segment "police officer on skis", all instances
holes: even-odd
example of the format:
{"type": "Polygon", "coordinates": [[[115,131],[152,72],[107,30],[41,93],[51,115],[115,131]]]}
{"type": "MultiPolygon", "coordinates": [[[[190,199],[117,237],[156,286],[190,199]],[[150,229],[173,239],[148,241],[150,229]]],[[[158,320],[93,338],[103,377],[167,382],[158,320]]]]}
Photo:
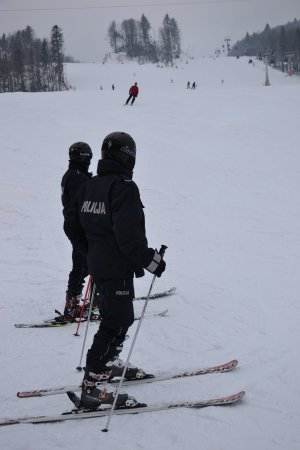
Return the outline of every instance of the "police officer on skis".
{"type": "MultiPolygon", "coordinates": [[[[88,172],[92,156],[92,151],[89,145],[84,142],[76,142],[69,147],[69,166],[61,181],[63,211],[64,219],[66,219],[69,210],[73,200],[80,189],[92,177],[92,173],[88,172]]],[[[86,255],[81,252],[79,246],[69,234],[65,226],[66,220],[64,221],[64,229],[65,233],[71,242],[72,248],[72,268],[69,274],[64,311],[63,320],[72,321],[79,317],[81,309],[80,301],[85,278],[88,274],[86,255]]]]}
{"type": "MultiPolygon", "coordinates": [[[[112,404],[114,400],[114,387],[108,383],[115,376],[121,376],[125,364],[119,357],[127,331],[134,321],[133,300],[135,295],[133,278],[144,276],[144,268],[159,278],[167,266],[158,251],[148,247],[143,209],[138,188],[132,179],[136,156],[136,143],[129,134],[122,132],[114,132],[105,137],[101,151],[102,158],[98,163],[97,174],[80,190],[67,221],[68,234],[79,246],[87,249],[88,267],[98,290],[102,296],[101,323],[94,337],[91,348],[87,352],[85,373],[82,386],[81,407],[94,409],[105,404],[112,404]]],[[[144,378],[148,375],[141,369],[129,364],[125,376],[128,379],[144,378]]],[[[119,394],[117,406],[133,406],[138,402],[127,394],[119,394]]]]}

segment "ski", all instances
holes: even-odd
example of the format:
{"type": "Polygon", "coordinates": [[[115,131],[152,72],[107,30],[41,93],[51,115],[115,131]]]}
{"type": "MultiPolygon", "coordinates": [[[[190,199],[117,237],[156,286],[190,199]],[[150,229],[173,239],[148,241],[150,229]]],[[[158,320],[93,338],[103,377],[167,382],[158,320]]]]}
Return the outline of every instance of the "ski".
{"type": "MultiPolygon", "coordinates": [[[[53,318],[42,323],[18,323],[14,325],[17,328],[56,328],[64,326],[69,324],[73,324],[77,322],[76,321],[72,322],[68,321],[57,321],[53,318]]],[[[86,320],[82,320],[83,323],[86,320]]]]}
{"type": "MultiPolygon", "coordinates": [[[[67,321],[63,319],[63,315],[57,315],[59,316],[48,320],[46,320],[40,323],[18,323],[14,325],[17,328],[56,328],[77,322],[76,320],[72,321],[67,321]]],[[[153,300],[167,296],[172,295],[176,290],[176,286],[169,289],[161,292],[155,293],[150,295],[149,300],[153,300]]],[[[146,300],[148,296],[141,296],[133,299],[138,301],[142,300],[146,300]]],[[[99,315],[95,315],[91,320],[92,322],[96,321],[96,323],[100,319],[99,315]]],[[[167,314],[162,312],[153,316],[157,317],[161,316],[161,317],[167,314]]],[[[135,320],[139,320],[140,317],[136,317],[135,320]]],[[[87,320],[85,317],[82,321],[83,322],[87,320]]]]}
{"type": "MultiPolygon", "coordinates": [[[[156,313],[147,313],[143,316],[146,318],[149,317],[147,318],[156,317],[165,317],[167,315],[168,311],[167,308],[166,310],[156,313]]],[[[141,316],[142,315],[139,315],[135,316],[134,320],[140,320],[141,316]]]]}
{"type": "MultiPolygon", "coordinates": [[[[207,367],[193,370],[178,372],[173,372],[159,374],[155,375],[147,374],[145,378],[139,379],[128,380],[124,379],[122,386],[129,386],[163,381],[167,381],[175,379],[184,378],[209,374],[214,373],[222,373],[230,371],[234,369],[238,365],[238,361],[235,359],[224,364],[207,367]]],[[[26,391],[22,391],[17,393],[17,397],[22,398],[39,397],[52,395],[63,394],[69,392],[77,392],[81,390],[81,385],[70,385],[68,386],[36,390],[26,391]]],[[[110,383],[115,384],[119,382],[119,379],[113,379],[110,383]]]]}
{"type": "MultiPolygon", "coordinates": [[[[48,320],[44,320],[43,322],[37,323],[18,323],[14,325],[17,328],[55,328],[60,327],[71,324],[77,324],[79,320],[75,319],[73,321],[67,320],[65,320],[63,315],[58,315],[58,316],[48,320]]],[[[98,314],[92,314],[91,318],[90,319],[91,322],[99,322],[100,320],[100,315],[98,314]]],[[[83,323],[87,321],[87,320],[88,319],[85,317],[81,319],[82,324],[83,323]]]]}
{"type": "MultiPolygon", "coordinates": [[[[150,295],[149,299],[152,300],[163,297],[171,295],[176,291],[176,287],[173,287],[168,290],[153,294],[150,295]]],[[[140,296],[142,297],[137,297],[133,299],[135,300],[145,300],[149,297],[145,296],[140,296]]]]}
{"type": "MultiPolygon", "coordinates": [[[[70,324],[79,323],[75,320],[71,321],[64,320],[63,316],[59,316],[50,320],[46,320],[41,323],[24,323],[26,324],[21,323],[13,325],[17,328],[55,328],[63,326],[70,324]]],[[[166,317],[168,310],[164,310],[157,313],[146,313],[145,318],[155,317],[166,317]]],[[[94,322],[100,322],[101,318],[100,314],[94,314],[89,321],[94,322]]],[[[134,320],[140,320],[141,316],[137,315],[134,320]]],[[[82,324],[88,320],[85,318],[81,320],[82,324]]]]}
{"type": "MultiPolygon", "coordinates": [[[[185,401],[187,402],[165,402],[158,404],[148,405],[142,404],[138,404],[134,407],[128,408],[123,408],[115,409],[114,415],[137,414],[139,413],[163,411],[181,408],[191,408],[196,409],[213,406],[222,406],[234,404],[242,399],[246,395],[245,391],[241,391],[231,395],[218,397],[204,400],[199,400],[195,402],[185,401]]],[[[99,409],[94,411],[86,410],[76,409],[60,414],[52,416],[23,417],[12,419],[4,419],[0,420],[0,426],[3,426],[28,423],[33,424],[55,422],[60,422],[68,420],[83,419],[108,416],[110,413],[110,408],[108,409],[99,409]]]]}

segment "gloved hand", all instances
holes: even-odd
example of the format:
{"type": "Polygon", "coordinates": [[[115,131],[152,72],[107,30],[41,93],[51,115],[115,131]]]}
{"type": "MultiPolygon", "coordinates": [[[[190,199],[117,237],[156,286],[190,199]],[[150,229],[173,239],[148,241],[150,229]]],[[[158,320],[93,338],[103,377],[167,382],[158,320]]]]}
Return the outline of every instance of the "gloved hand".
{"type": "Polygon", "coordinates": [[[153,257],[150,263],[146,268],[146,270],[152,273],[158,277],[160,277],[165,270],[166,266],[166,264],[161,255],[155,249],[153,257]]]}

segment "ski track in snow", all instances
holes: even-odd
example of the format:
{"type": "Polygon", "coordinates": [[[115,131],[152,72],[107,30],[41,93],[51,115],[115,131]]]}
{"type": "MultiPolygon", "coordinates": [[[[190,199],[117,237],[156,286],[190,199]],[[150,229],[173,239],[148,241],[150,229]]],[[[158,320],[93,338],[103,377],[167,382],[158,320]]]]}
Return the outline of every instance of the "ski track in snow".
{"type": "MultiPolygon", "coordinates": [[[[144,204],[149,245],[156,247],[166,243],[167,272],[154,284],[154,292],[177,286],[174,296],[149,302],[148,311],[169,309],[166,319],[150,319],[143,322],[131,360],[148,371],[160,371],[201,367],[237,358],[240,366],[232,372],[134,387],[129,390],[141,401],[152,403],[167,400],[194,400],[246,390],[247,394],[242,403],[229,407],[198,410],[179,410],[113,418],[109,434],[100,433],[107,420],[101,418],[60,424],[20,425],[1,429],[1,446],[7,450],[93,449],[120,450],[189,450],[194,449],[217,450],[299,450],[299,442],[299,308],[300,215],[299,208],[299,120],[300,80],[269,69],[270,87],[264,87],[264,65],[256,61],[254,68],[246,58],[202,59],[167,69],[133,64],[67,64],[67,80],[77,89],[68,92],[1,94],[0,115],[1,163],[0,242],[1,304],[1,417],[53,414],[72,408],[66,396],[19,400],[16,391],[81,382],[81,376],[75,369],[79,361],[85,325],[76,339],[72,327],[53,329],[14,329],[16,322],[38,322],[51,316],[54,310],[63,308],[67,276],[70,269],[71,248],[63,233],[60,197],[60,180],[67,167],[67,149],[74,141],[87,141],[93,150],[92,170],[95,174],[102,138],[116,129],[132,134],[137,144],[137,162],[134,175],[144,204]],[[133,107],[122,107],[133,81],[138,81],[140,93],[133,107]],[[185,89],[188,80],[198,82],[196,91],[185,89]]],[[[136,281],[136,295],[147,294],[151,280],[150,274],[136,281]]],[[[86,348],[90,345],[98,325],[91,323],[86,348]]],[[[132,342],[129,338],[125,343],[124,358],[132,342]]],[[[137,315],[142,309],[142,303],[134,305],[137,315]]],[[[129,332],[134,335],[136,322],[129,332]]]]}

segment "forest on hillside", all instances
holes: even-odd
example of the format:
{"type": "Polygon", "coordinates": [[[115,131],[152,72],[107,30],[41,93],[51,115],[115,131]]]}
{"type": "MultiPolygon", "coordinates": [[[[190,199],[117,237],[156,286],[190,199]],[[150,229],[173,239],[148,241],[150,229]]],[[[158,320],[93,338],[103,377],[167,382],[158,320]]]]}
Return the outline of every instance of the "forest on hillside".
{"type": "Polygon", "coordinates": [[[64,73],[64,63],[63,45],[64,41],[62,29],[55,24],[50,31],[50,39],[40,39],[36,38],[34,30],[29,26],[24,29],[8,35],[3,34],[0,40],[0,93],[20,91],[27,92],[52,91],[59,91],[68,89],[64,73]]]}
{"type": "Polygon", "coordinates": [[[247,32],[245,37],[241,40],[236,42],[232,47],[228,54],[230,56],[255,56],[261,59],[267,57],[269,63],[285,71],[291,71],[300,72],[300,21],[295,18],[292,22],[288,22],[287,24],[271,28],[269,24],[267,24],[262,32],[258,33],[254,33],[251,35],[247,32]]]}

